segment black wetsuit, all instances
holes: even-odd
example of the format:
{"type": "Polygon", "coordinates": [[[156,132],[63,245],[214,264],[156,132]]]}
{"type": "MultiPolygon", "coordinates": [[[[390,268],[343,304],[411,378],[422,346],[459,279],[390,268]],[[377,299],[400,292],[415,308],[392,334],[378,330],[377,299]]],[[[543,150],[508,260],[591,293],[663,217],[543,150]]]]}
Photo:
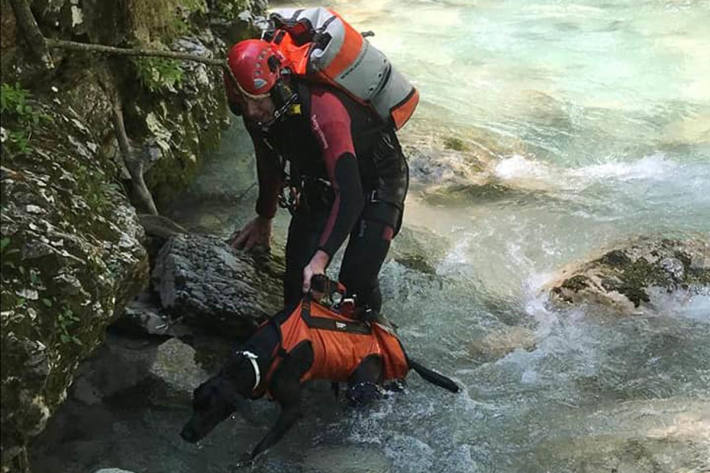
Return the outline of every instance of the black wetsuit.
{"type": "Polygon", "coordinates": [[[259,193],[256,210],[259,215],[270,218],[275,214],[284,179],[297,189],[298,201],[292,208],[293,216],[289,229],[286,251],[287,268],[284,283],[284,298],[287,308],[301,300],[303,269],[318,249],[325,251],[331,258],[349,236],[338,279],[356,296],[359,304],[366,304],[376,312],[380,311],[381,303],[378,275],[393,238],[400,228],[405,197],[408,186],[408,168],[393,127],[385,124],[369,109],[355,102],[342,92],[326,86],[297,83],[300,108],[275,123],[266,131],[245,119],[245,124],[255,146],[259,184],[259,193]]]}

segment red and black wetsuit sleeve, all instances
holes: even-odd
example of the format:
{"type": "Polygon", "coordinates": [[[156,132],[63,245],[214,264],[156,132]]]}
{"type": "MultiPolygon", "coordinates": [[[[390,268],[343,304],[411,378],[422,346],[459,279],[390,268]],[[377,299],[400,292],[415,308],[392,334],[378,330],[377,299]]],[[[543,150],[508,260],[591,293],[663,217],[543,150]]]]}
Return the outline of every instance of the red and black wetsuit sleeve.
{"type": "Polygon", "coordinates": [[[256,205],[256,213],[261,216],[267,218],[273,218],[277,210],[278,202],[278,196],[282,186],[282,168],[280,160],[278,156],[272,149],[268,147],[263,138],[261,131],[247,120],[244,118],[244,124],[251,137],[255,151],[259,189],[256,205]]]}
{"type": "Polygon", "coordinates": [[[327,173],[333,189],[335,198],[327,221],[319,242],[319,248],[332,257],[347,237],[358,219],[365,204],[358,165],[355,154],[351,130],[351,117],[342,103],[333,93],[323,90],[314,90],[311,99],[311,112],[310,123],[312,131],[316,137],[321,149],[327,173]]]}

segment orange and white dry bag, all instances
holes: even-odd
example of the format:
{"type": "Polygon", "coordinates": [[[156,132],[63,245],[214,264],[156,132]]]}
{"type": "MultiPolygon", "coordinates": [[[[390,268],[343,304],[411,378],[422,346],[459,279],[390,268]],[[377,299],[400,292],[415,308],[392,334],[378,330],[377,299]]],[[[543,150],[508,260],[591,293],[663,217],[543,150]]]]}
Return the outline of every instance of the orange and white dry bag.
{"type": "Polygon", "coordinates": [[[293,73],[299,76],[331,84],[344,91],[355,100],[372,108],[386,122],[390,121],[399,130],[412,115],[419,101],[418,91],[406,78],[395,69],[384,54],[373,46],[333,10],[319,7],[300,9],[281,9],[272,12],[269,18],[271,26],[264,34],[263,39],[275,45],[288,59],[293,73]]]}

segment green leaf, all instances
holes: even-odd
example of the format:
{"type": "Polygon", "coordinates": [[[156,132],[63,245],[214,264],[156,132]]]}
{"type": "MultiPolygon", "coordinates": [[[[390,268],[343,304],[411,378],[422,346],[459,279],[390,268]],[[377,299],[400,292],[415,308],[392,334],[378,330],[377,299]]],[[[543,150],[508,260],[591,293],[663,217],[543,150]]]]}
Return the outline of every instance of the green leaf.
{"type": "Polygon", "coordinates": [[[52,307],[53,304],[51,300],[46,298],[42,298],[41,300],[43,304],[47,307],[52,307]]]}
{"type": "Polygon", "coordinates": [[[11,238],[9,237],[2,237],[4,238],[0,239],[0,251],[4,251],[7,246],[11,243],[11,238]]]}

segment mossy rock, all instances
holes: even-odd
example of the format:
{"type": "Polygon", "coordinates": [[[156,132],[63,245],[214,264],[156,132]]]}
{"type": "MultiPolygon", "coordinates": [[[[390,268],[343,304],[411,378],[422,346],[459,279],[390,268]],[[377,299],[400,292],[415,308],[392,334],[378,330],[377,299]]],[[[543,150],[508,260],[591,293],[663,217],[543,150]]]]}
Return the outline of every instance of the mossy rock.
{"type": "Polygon", "coordinates": [[[76,116],[59,113],[59,107],[47,107],[39,103],[33,105],[48,118],[34,131],[27,152],[4,154],[2,173],[2,232],[2,280],[0,321],[2,328],[2,429],[3,467],[22,471],[23,450],[30,439],[42,431],[48,418],[63,400],[78,363],[100,344],[105,328],[118,314],[126,303],[148,282],[148,263],[146,253],[140,242],[144,235],[133,209],[118,188],[111,184],[117,172],[113,163],[97,153],[97,136],[76,116]]]}
{"type": "Polygon", "coordinates": [[[444,140],[444,147],[451,150],[458,151],[469,151],[470,149],[468,145],[464,141],[457,137],[446,137],[444,140]]]}
{"type": "Polygon", "coordinates": [[[601,303],[615,307],[625,312],[635,312],[644,304],[651,303],[651,288],[660,288],[669,292],[680,290],[698,291],[710,287],[710,241],[702,237],[683,239],[654,238],[644,237],[630,241],[585,263],[572,265],[562,270],[560,275],[551,283],[546,286],[555,300],[571,303],[583,303],[588,302],[601,303]]]}

